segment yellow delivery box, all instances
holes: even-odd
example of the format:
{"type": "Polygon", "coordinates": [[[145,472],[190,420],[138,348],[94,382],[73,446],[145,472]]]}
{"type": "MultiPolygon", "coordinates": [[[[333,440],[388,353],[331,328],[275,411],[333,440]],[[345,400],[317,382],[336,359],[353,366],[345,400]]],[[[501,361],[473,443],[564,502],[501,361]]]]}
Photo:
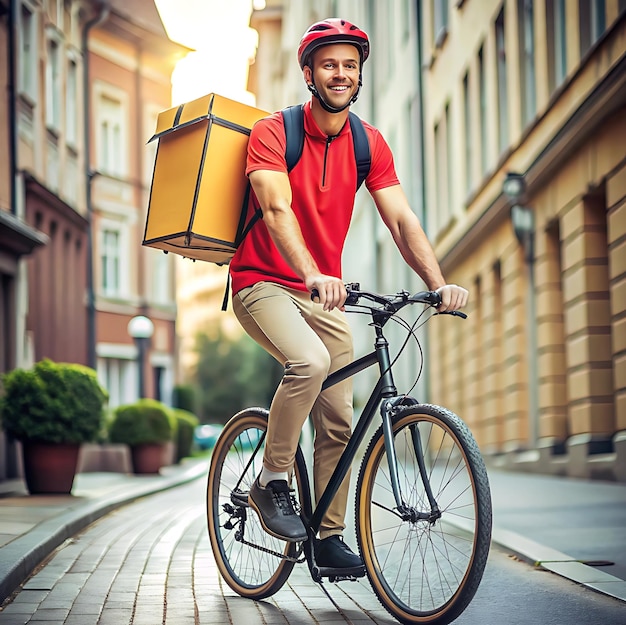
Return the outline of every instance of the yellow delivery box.
{"type": "Polygon", "coordinates": [[[257,120],[269,114],[264,111],[212,93],[158,114],[156,133],[149,141],[159,140],[151,188],[143,245],[174,253],[193,259],[223,264],[229,262],[251,223],[246,221],[249,184],[245,173],[246,151],[250,130],[257,120]]]}

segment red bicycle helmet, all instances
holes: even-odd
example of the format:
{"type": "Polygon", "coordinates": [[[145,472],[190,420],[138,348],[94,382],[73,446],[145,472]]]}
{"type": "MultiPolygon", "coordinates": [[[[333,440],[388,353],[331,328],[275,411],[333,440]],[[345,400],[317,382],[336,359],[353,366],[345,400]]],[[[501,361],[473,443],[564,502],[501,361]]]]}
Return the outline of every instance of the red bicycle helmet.
{"type": "Polygon", "coordinates": [[[368,35],[358,27],[346,20],[337,18],[330,18],[314,24],[307,29],[301,40],[298,50],[298,61],[301,68],[308,64],[311,54],[319,47],[335,43],[347,43],[356,46],[359,50],[362,64],[368,58],[370,49],[368,35]]]}

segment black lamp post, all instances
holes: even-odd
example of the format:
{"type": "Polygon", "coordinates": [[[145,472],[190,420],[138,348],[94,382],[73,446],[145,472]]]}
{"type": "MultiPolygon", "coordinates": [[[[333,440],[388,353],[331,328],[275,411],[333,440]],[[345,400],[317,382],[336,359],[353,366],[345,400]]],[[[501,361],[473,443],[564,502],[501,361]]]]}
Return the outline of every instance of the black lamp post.
{"type": "Polygon", "coordinates": [[[145,396],[145,359],[151,336],[152,337],[154,330],[153,322],[145,316],[140,315],[132,318],[128,324],[128,332],[135,342],[137,348],[138,356],[137,362],[138,366],[138,388],[139,400],[145,396]]]}

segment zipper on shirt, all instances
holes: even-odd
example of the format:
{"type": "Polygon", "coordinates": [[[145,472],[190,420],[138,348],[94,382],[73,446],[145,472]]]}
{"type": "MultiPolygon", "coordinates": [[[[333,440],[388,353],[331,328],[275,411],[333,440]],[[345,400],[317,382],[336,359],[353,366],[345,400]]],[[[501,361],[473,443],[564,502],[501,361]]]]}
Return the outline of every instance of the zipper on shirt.
{"type": "Polygon", "coordinates": [[[326,139],[325,151],[324,156],[323,164],[322,187],[323,188],[325,187],[326,181],[327,159],[330,145],[334,139],[336,139],[338,135],[328,136],[326,139]]]}

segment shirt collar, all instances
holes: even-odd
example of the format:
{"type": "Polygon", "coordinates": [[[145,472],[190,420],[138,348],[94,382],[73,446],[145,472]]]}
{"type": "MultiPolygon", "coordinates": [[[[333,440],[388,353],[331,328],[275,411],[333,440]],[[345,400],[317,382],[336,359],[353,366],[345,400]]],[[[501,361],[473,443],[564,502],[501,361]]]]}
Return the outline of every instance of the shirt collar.
{"type": "MultiPolygon", "coordinates": [[[[318,126],[313,116],[311,109],[311,102],[307,101],[303,106],[304,112],[304,128],[307,135],[326,140],[328,136],[318,126]]],[[[339,133],[339,135],[346,134],[349,130],[349,124],[347,119],[346,122],[339,133]]]]}

